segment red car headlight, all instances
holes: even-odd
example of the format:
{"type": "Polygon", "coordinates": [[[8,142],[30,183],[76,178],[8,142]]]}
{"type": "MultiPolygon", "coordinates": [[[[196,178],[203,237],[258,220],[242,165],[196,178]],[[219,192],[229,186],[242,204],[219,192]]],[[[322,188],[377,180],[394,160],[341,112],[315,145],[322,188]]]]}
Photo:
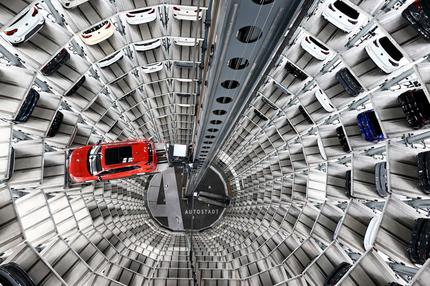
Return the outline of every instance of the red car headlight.
{"type": "Polygon", "coordinates": [[[389,62],[394,66],[399,66],[399,63],[395,62],[390,59],[389,58],[389,62]]]}
{"type": "Polygon", "coordinates": [[[18,30],[16,27],[15,29],[13,29],[9,31],[5,31],[5,34],[9,36],[10,36],[16,33],[18,30]]]}
{"type": "Polygon", "coordinates": [[[38,9],[35,7],[33,7],[34,11],[33,9],[32,17],[35,17],[38,13],[38,9]]]}

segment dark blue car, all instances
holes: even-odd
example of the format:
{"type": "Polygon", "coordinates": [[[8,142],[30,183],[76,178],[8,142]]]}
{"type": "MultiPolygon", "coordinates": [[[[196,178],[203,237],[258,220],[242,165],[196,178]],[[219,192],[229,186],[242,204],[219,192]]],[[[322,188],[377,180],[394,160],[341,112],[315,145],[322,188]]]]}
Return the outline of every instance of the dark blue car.
{"type": "Polygon", "coordinates": [[[361,133],[366,141],[370,141],[371,142],[376,141],[380,141],[384,139],[384,135],[375,114],[374,110],[369,110],[359,114],[357,117],[357,122],[361,133]]]}
{"type": "Polygon", "coordinates": [[[39,93],[35,90],[31,88],[23,103],[19,111],[14,120],[16,122],[26,122],[29,118],[35,108],[40,97],[39,93]]]}

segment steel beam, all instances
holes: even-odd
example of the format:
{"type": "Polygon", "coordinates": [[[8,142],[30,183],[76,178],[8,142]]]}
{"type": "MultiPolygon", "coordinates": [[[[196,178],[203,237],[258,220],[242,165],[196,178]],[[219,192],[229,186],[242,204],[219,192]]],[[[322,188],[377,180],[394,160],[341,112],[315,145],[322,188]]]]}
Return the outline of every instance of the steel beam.
{"type": "MultiPolygon", "coordinates": [[[[193,192],[230,134],[240,117],[249,105],[254,94],[265,80],[267,72],[274,66],[284,48],[288,45],[301,20],[306,14],[313,1],[307,0],[277,1],[271,4],[263,5],[256,5],[253,1],[227,0],[221,0],[219,6],[218,17],[213,27],[215,35],[216,43],[209,41],[208,46],[215,44],[215,51],[211,66],[203,80],[209,82],[207,87],[202,86],[203,103],[199,118],[200,122],[194,142],[194,156],[196,168],[193,172],[187,193],[189,196],[193,192]],[[237,37],[239,30],[248,26],[255,26],[260,28],[262,32],[261,36],[254,41],[247,43],[239,41],[237,37]],[[242,69],[234,69],[228,66],[230,60],[235,57],[240,57],[248,60],[249,65],[242,69]],[[237,88],[227,89],[220,84],[227,80],[236,80],[239,84],[237,88]],[[227,96],[231,102],[223,102],[215,99],[227,96]],[[222,115],[217,115],[214,110],[222,110],[227,111],[222,115]]],[[[207,58],[205,64],[206,69],[208,65],[207,58]]],[[[258,32],[254,30],[251,34],[258,32]]]]}

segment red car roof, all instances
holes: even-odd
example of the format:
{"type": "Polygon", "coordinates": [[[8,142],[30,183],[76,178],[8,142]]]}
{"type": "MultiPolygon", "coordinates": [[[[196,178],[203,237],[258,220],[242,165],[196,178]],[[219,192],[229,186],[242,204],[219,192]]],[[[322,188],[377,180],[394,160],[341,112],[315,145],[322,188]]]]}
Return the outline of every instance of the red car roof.
{"type": "MultiPolygon", "coordinates": [[[[76,182],[81,182],[99,179],[96,173],[96,177],[89,172],[89,160],[88,158],[90,150],[95,146],[100,146],[101,160],[100,159],[101,169],[99,174],[109,170],[113,170],[130,166],[137,166],[136,171],[127,175],[126,171],[122,177],[126,177],[136,173],[151,172],[155,170],[157,162],[154,145],[151,141],[145,140],[131,140],[122,142],[103,143],[99,145],[90,145],[78,148],[72,151],[69,161],[69,174],[72,180],[76,182]],[[149,157],[149,145],[152,150],[152,157],[149,157]]],[[[120,171],[117,177],[121,177],[120,171]]]]}

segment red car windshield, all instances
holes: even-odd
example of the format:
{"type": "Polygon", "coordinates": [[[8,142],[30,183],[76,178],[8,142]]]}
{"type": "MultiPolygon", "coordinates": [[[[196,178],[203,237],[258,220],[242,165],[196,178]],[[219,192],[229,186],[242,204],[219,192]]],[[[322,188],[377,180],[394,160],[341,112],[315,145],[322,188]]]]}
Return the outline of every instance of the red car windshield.
{"type": "Polygon", "coordinates": [[[91,148],[88,154],[88,169],[92,176],[93,175],[94,176],[98,174],[102,171],[101,158],[101,147],[100,145],[96,145],[91,148]]]}
{"type": "Polygon", "coordinates": [[[153,145],[149,143],[148,146],[148,161],[147,163],[148,165],[152,163],[153,151],[152,146],[153,145]]]}

